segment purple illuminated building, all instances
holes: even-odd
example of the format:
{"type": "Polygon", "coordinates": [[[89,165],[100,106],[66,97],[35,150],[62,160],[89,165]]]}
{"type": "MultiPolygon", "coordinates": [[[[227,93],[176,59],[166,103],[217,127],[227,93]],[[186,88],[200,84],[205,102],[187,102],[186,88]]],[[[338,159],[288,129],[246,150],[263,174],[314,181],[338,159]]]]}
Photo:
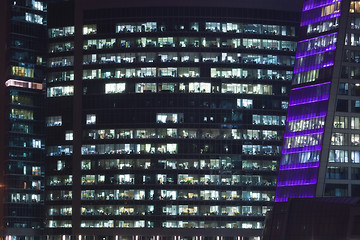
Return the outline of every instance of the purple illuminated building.
{"type": "Polygon", "coordinates": [[[307,198],[325,196],[360,196],[360,155],[359,151],[360,107],[360,67],[360,31],[360,1],[340,0],[304,0],[300,32],[300,39],[298,43],[295,63],[293,85],[290,96],[286,126],[275,201],[280,202],[286,201],[290,198],[307,198]]]}

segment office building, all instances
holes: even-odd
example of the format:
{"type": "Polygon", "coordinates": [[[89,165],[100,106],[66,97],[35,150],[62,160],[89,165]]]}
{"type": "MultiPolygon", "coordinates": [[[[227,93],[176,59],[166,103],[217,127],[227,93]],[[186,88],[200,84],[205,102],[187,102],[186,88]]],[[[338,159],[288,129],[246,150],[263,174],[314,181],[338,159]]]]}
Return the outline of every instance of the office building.
{"type": "Polygon", "coordinates": [[[41,0],[2,0],[0,4],[0,94],[1,98],[0,111],[0,157],[1,161],[0,186],[0,194],[2,201],[0,208],[0,239],[39,239],[43,233],[44,205],[43,193],[44,189],[44,158],[45,154],[44,139],[44,122],[42,118],[42,108],[44,100],[43,83],[45,76],[45,65],[44,56],[46,52],[45,46],[46,4],[41,0]]]}
{"type": "Polygon", "coordinates": [[[360,111],[359,44],[359,11],[360,2],[344,0],[340,1],[306,0],[304,3],[299,36],[301,40],[298,44],[294,72],[293,84],[290,96],[286,127],[276,195],[276,201],[287,201],[288,198],[332,196],[360,196],[360,184],[359,131],[360,111]]]}
{"type": "Polygon", "coordinates": [[[48,31],[49,35],[46,112],[47,137],[46,142],[46,233],[49,239],[68,239],[72,236],[82,239],[102,238],[107,239],[258,239],[262,231],[265,213],[270,209],[274,201],[278,166],[280,156],[297,40],[295,36],[299,18],[295,4],[288,10],[283,2],[229,1],[182,1],[175,4],[168,1],[76,1],[48,5],[48,31]]]}

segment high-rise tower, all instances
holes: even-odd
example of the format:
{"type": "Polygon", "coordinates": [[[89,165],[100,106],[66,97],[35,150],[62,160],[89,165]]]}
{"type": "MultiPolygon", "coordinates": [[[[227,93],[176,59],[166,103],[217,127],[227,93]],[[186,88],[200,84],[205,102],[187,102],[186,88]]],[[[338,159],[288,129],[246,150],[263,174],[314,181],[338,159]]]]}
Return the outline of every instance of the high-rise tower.
{"type": "Polygon", "coordinates": [[[0,180],[1,184],[0,189],[2,200],[0,208],[0,238],[6,237],[14,239],[37,239],[42,235],[44,212],[43,208],[44,174],[44,158],[45,154],[42,109],[44,100],[43,83],[45,76],[45,61],[44,57],[46,41],[45,29],[46,21],[46,3],[41,0],[3,0],[0,4],[0,35],[0,94],[1,98],[0,105],[0,137],[0,155],[1,169],[0,180]]]}
{"type": "Polygon", "coordinates": [[[76,0],[53,5],[48,7],[49,47],[46,111],[47,138],[46,179],[47,235],[52,238],[73,236],[82,237],[105,236],[111,239],[158,239],[213,238],[260,239],[265,213],[271,208],[275,195],[277,165],[279,161],[295,52],[298,17],[296,11],[288,11],[275,3],[263,2],[264,9],[259,8],[259,2],[241,1],[182,1],[175,4],[168,1],[114,1],[76,0]]]}
{"type": "Polygon", "coordinates": [[[360,154],[359,150],[360,108],[360,84],[359,63],[360,51],[359,44],[360,2],[345,0],[305,0],[304,3],[299,36],[301,40],[298,44],[295,64],[293,84],[290,96],[284,142],[276,195],[276,201],[285,201],[289,198],[331,196],[360,196],[360,154]]]}

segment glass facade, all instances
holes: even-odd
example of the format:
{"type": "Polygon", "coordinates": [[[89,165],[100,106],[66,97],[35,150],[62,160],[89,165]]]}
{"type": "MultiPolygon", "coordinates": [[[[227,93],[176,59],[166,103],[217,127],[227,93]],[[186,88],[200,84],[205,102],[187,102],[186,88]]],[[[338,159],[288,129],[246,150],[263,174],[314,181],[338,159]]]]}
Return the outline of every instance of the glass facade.
{"type": "MultiPolygon", "coordinates": [[[[328,35],[326,31],[319,36],[308,38],[314,34],[310,33],[304,39],[298,43],[294,72],[293,88],[291,89],[282,156],[281,160],[275,201],[287,201],[288,198],[301,197],[315,197],[316,187],[318,179],[318,171],[320,160],[320,155],[323,143],[323,135],[325,127],[325,119],[327,115],[331,82],[329,82],[333,76],[324,74],[323,78],[314,77],[312,73],[318,74],[325,69],[333,68],[337,38],[337,32],[333,32],[328,35]]],[[[326,21],[330,18],[339,17],[341,0],[337,2],[329,1],[313,1],[309,0],[304,2],[301,27],[305,29],[309,25],[326,21]]]]}
{"type": "Polygon", "coordinates": [[[275,201],[281,202],[296,197],[335,196],[360,196],[357,192],[356,178],[352,173],[357,172],[356,148],[359,139],[356,131],[358,102],[353,96],[357,96],[357,45],[357,31],[355,26],[358,1],[304,1],[301,31],[303,40],[298,43],[294,72],[293,87],[290,94],[289,106],[276,196],[275,201]],[[353,159],[350,163],[349,154],[353,159]]]}
{"type": "Polygon", "coordinates": [[[7,12],[8,34],[1,33],[7,37],[8,49],[6,64],[6,79],[2,79],[7,92],[2,96],[6,106],[2,115],[6,126],[2,135],[5,139],[5,143],[1,152],[4,153],[2,160],[2,168],[4,172],[4,181],[5,185],[2,209],[1,237],[13,239],[42,239],[44,226],[43,222],[44,216],[44,170],[45,144],[42,109],[44,101],[43,88],[42,84],[45,77],[45,45],[46,3],[41,0],[18,1],[6,0],[2,10],[7,12]]]}
{"type": "MultiPolygon", "coordinates": [[[[207,236],[206,229],[220,230],[225,228],[237,232],[233,237],[257,239],[261,233],[266,212],[271,209],[274,200],[278,167],[279,163],[295,55],[296,18],[283,19],[275,24],[271,18],[254,23],[242,19],[234,10],[232,22],[223,18],[215,21],[211,14],[202,20],[187,16],[192,10],[197,12],[202,9],[181,8],[176,21],[171,18],[173,8],[159,7],[151,10],[143,16],[138,13],[139,9],[130,9],[134,16],[122,15],[125,9],[116,9],[117,14],[104,25],[105,18],[112,10],[106,9],[84,11],[83,25],[55,24],[49,21],[49,53],[47,87],[47,129],[46,226],[48,235],[55,239],[60,235],[74,235],[74,228],[83,236],[89,231],[94,231],[94,235],[102,234],[138,237],[136,231],[143,230],[142,237],[151,236],[152,231],[170,230],[160,237],[207,236]],[[187,231],[202,230],[196,234],[187,231]]],[[[218,17],[223,14],[211,9],[218,17]]]]}

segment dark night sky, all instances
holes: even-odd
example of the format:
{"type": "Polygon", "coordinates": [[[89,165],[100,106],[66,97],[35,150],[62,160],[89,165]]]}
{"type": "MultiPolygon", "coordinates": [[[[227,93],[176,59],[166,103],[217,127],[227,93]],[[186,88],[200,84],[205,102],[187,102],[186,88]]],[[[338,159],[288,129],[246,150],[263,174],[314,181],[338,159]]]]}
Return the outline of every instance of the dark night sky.
{"type": "MultiPolygon", "coordinates": [[[[120,7],[123,7],[152,6],[212,6],[213,7],[222,6],[246,8],[252,8],[269,9],[280,10],[301,11],[303,0],[101,0],[102,4],[101,5],[105,7],[105,5],[114,5],[114,3],[120,7]]],[[[82,0],[87,7],[91,8],[91,2],[95,2],[95,6],[99,6],[98,1],[100,0],[82,0]]]]}

